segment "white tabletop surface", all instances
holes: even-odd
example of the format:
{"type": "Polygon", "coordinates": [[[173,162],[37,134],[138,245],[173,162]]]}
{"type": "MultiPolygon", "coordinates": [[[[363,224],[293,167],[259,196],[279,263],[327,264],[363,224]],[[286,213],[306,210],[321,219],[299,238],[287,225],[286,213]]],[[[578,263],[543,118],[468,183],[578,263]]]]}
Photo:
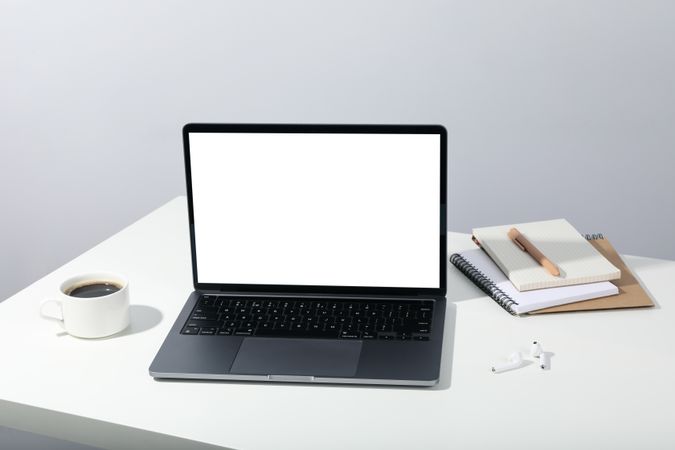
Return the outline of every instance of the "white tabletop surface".
{"type": "MultiPolygon", "coordinates": [[[[440,384],[433,388],[371,387],[251,383],[154,381],[147,368],[192,289],[186,200],[179,197],[0,304],[0,424],[103,447],[114,448],[201,448],[213,445],[239,449],[450,448],[517,448],[594,449],[675,448],[675,424],[671,410],[675,402],[675,311],[671,284],[675,276],[675,262],[637,257],[625,257],[656,302],[656,308],[516,317],[510,316],[484,295],[451,266],[448,270],[448,307],[440,384]],[[39,318],[38,304],[55,292],[60,281],[73,273],[108,269],[126,274],[131,284],[132,328],[116,337],[97,340],[78,339],[62,333],[58,324],[39,318]],[[542,342],[545,349],[554,353],[549,371],[541,371],[535,364],[503,374],[491,374],[490,367],[518,349],[526,353],[533,338],[542,342]]],[[[449,252],[473,247],[467,234],[450,233],[449,252]]]]}

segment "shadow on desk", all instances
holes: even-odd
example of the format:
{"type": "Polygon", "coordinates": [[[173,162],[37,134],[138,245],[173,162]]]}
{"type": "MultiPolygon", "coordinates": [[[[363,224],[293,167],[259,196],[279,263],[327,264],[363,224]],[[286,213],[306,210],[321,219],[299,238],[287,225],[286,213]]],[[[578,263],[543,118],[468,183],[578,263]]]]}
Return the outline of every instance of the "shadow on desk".
{"type": "Polygon", "coordinates": [[[158,382],[163,383],[201,383],[220,384],[225,383],[229,385],[250,385],[271,386],[276,387],[283,386],[291,388],[310,388],[314,389],[324,387],[335,387],[349,389],[384,389],[430,391],[445,390],[449,388],[451,384],[452,365],[453,361],[457,306],[453,303],[449,301],[446,305],[446,312],[444,338],[439,379],[438,384],[430,387],[412,386],[376,385],[342,384],[322,383],[284,383],[274,382],[218,380],[191,380],[169,379],[154,379],[158,382]]]}
{"type": "Polygon", "coordinates": [[[641,276],[640,272],[648,270],[655,270],[656,267],[665,269],[674,266],[675,262],[634,256],[629,256],[628,258],[624,257],[624,261],[632,271],[635,277],[654,303],[654,309],[660,309],[661,307],[650,290],[646,285],[641,276]]]}
{"type": "Polygon", "coordinates": [[[146,305],[130,305],[130,326],[118,335],[119,336],[141,333],[155,327],[161,322],[163,315],[159,309],[146,305]]]}

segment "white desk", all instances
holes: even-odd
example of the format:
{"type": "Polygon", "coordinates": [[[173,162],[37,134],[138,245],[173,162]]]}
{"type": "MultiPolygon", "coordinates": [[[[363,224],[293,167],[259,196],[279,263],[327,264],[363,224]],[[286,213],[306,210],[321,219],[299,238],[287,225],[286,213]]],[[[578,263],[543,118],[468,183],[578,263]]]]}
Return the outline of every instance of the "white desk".
{"type": "MultiPolygon", "coordinates": [[[[241,449],[448,448],[559,448],[675,448],[675,433],[671,411],[675,401],[675,310],[670,284],[675,277],[675,262],[635,257],[626,258],[659,305],[652,309],[511,317],[450,267],[449,272],[449,302],[441,384],[435,388],[405,388],[206,382],[155,381],[147,374],[149,365],[192,288],[185,198],[181,196],[0,304],[0,424],[96,446],[112,448],[208,448],[212,445],[241,449]],[[131,282],[132,327],[120,336],[101,340],[82,340],[59,333],[57,324],[38,318],[38,306],[67,274],[103,268],[127,274],[131,282]],[[554,352],[551,371],[542,371],[534,365],[495,376],[489,366],[515,350],[526,352],[532,339],[540,339],[546,350],[554,352]]],[[[449,249],[455,251],[473,247],[468,235],[451,233],[449,249]]]]}

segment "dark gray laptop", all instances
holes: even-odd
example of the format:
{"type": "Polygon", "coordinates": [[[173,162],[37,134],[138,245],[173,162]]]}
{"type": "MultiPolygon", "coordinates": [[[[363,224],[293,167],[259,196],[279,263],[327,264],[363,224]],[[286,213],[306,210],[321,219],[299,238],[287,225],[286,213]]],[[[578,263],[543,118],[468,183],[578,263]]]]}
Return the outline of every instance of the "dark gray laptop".
{"type": "Polygon", "coordinates": [[[432,385],[438,382],[444,326],[446,283],[446,233],[447,135],[442,125],[331,125],[187,124],[183,130],[194,289],[149,369],[154,378],[414,385],[432,385]]]}

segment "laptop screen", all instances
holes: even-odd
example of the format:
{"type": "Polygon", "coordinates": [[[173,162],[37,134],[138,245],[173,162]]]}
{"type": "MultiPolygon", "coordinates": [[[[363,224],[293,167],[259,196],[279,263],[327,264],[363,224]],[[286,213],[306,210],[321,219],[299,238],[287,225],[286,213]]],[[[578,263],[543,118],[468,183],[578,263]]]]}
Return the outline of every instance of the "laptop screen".
{"type": "Polygon", "coordinates": [[[441,221],[441,134],[293,132],[201,132],[187,132],[188,185],[191,190],[195,279],[196,283],[219,284],[415,288],[441,288],[439,248],[439,225],[441,221]]]}

